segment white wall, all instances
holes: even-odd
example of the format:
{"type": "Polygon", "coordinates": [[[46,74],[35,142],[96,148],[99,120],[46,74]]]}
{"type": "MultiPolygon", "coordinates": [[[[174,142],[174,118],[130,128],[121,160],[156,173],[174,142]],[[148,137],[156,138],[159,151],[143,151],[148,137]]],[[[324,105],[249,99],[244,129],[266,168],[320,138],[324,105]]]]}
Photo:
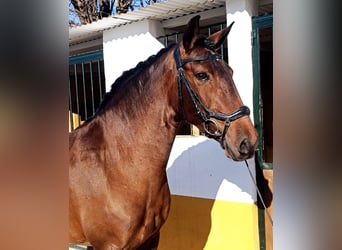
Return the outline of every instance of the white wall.
{"type": "Polygon", "coordinates": [[[144,20],[144,21],[133,23],[109,30],[103,31],[103,45],[104,61],[106,84],[106,91],[110,90],[111,86],[118,77],[125,71],[135,67],[140,61],[144,61],[150,56],[157,53],[163,46],[155,37],[162,35],[162,30],[159,22],[144,20]]]}
{"type": "MultiPolygon", "coordinates": [[[[218,142],[203,136],[196,137],[192,136],[177,136],[171,152],[167,167],[167,174],[171,193],[175,195],[180,195],[193,197],[213,199],[236,202],[247,203],[254,203],[256,200],[256,190],[247,168],[244,162],[235,162],[225,156],[223,151],[218,142]]],[[[250,159],[248,163],[254,177],[255,175],[255,168],[254,159],[250,159]]]]}
{"type": "Polygon", "coordinates": [[[226,0],[227,21],[227,25],[234,21],[235,22],[228,36],[228,46],[229,64],[234,71],[233,78],[244,104],[250,108],[251,112],[251,118],[253,121],[253,81],[252,46],[251,42],[252,22],[251,18],[257,13],[257,5],[255,0],[226,0]]]}

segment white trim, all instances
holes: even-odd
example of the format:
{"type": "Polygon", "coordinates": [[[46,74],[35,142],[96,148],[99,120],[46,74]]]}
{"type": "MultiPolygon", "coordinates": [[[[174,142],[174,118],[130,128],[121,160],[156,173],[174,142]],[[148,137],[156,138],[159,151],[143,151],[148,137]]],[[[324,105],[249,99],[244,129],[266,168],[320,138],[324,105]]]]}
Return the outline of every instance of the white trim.
{"type": "Polygon", "coordinates": [[[205,21],[203,20],[214,18],[220,16],[225,16],[226,14],[226,8],[224,7],[219,7],[221,8],[217,8],[209,10],[203,11],[199,13],[190,14],[185,16],[180,17],[166,20],[162,21],[161,24],[163,28],[172,28],[180,26],[187,24],[189,20],[193,17],[197,15],[200,15],[201,17],[200,21],[205,21]]]}

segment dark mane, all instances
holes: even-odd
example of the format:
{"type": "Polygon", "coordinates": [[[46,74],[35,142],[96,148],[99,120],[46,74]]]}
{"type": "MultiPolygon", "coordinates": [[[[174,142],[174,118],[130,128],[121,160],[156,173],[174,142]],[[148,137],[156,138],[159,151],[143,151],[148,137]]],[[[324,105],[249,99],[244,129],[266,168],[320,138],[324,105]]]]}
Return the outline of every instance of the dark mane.
{"type": "Polygon", "coordinates": [[[129,70],[123,72],[123,74],[118,78],[115,81],[111,86],[111,90],[105,94],[104,98],[103,99],[95,113],[95,114],[102,110],[104,110],[108,103],[115,94],[116,93],[118,89],[126,87],[125,83],[126,83],[133,78],[137,76],[141,72],[147,68],[151,65],[172,47],[175,45],[173,44],[172,44],[167,47],[162,49],[156,54],[151,56],[147,59],[144,61],[140,62],[133,68],[129,70]]]}

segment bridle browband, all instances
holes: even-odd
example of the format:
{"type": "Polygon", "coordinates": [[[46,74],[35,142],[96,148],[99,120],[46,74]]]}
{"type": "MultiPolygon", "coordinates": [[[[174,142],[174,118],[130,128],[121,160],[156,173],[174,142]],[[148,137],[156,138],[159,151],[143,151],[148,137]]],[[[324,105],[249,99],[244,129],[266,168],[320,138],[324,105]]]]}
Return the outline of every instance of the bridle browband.
{"type": "Polygon", "coordinates": [[[224,149],[224,139],[231,122],[240,118],[251,113],[247,106],[242,106],[236,110],[231,113],[227,114],[216,112],[210,111],[202,101],[193,89],[190,84],[185,74],[183,67],[186,64],[190,62],[196,62],[216,60],[222,59],[221,55],[215,53],[205,57],[200,56],[189,58],[182,60],[180,54],[179,44],[176,44],[174,51],[174,58],[176,63],[176,67],[178,71],[178,85],[179,103],[182,110],[183,116],[186,121],[183,102],[182,84],[184,84],[197,113],[202,119],[204,124],[205,134],[207,137],[212,138],[219,139],[222,148],[224,149]],[[217,124],[214,120],[210,119],[213,118],[225,122],[224,128],[222,132],[219,129],[217,124]],[[215,130],[213,132],[210,130],[210,126],[214,126],[215,130]]]}

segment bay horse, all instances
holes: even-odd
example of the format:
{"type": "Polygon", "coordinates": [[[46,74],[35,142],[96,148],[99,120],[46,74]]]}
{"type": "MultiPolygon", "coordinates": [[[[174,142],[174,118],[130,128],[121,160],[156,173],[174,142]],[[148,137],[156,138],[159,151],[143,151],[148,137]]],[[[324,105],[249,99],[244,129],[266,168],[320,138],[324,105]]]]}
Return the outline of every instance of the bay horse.
{"type": "Polygon", "coordinates": [[[222,147],[226,155],[236,161],[244,160],[253,156],[257,139],[257,133],[250,119],[248,107],[244,106],[232,79],[233,71],[222,59],[217,51],[225,40],[233,24],[207,37],[199,34],[199,16],[195,16],[189,22],[181,42],[163,49],[143,62],[139,63],[135,68],[125,72],[116,80],[93,116],[69,135],[69,238],[71,244],[89,244],[97,250],[120,249],[157,249],[159,240],[160,230],[167,218],[170,206],[170,193],[167,178],[166,167],[177,130],[183,120],[197,126],[203,134],[218,141],[222,147]]]}

